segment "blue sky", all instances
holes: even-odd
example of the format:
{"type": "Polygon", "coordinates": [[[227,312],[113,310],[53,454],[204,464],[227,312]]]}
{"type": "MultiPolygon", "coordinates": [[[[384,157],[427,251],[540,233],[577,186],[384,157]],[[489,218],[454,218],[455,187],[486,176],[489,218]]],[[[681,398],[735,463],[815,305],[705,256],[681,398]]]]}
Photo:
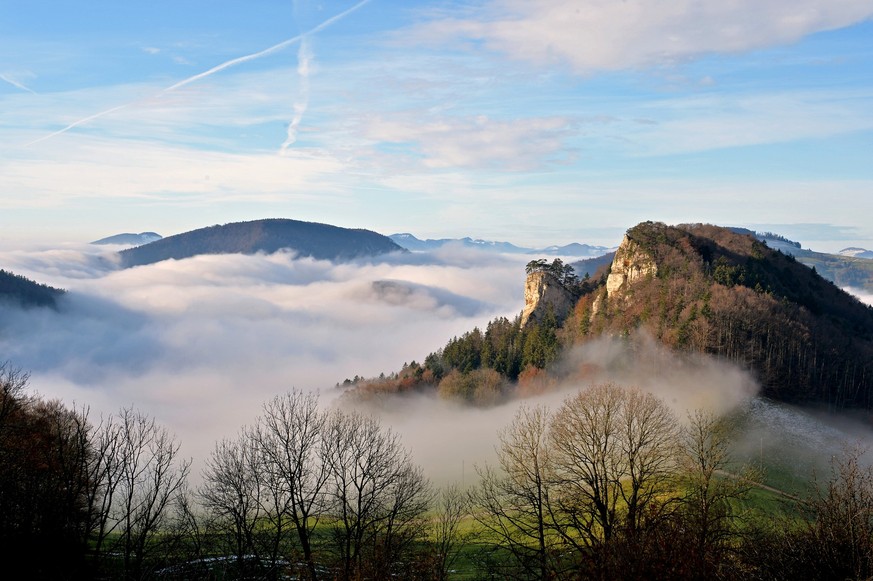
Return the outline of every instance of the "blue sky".
{"type": "Polygon", "coordinates": [[[489,0],[477,2],[315,1],[37,1],[0,0],[0,243],[85,241],[124,231],[152,230],[168,235],[212,224],[268,217],[285,217],[429,237],[471,236],[530,245],[576,242],[617,244],[624,230],[640,221],[706,222],[774,230],[822,251],[873,244],[873,1],[841,0],[623,0],[489,0]]]}

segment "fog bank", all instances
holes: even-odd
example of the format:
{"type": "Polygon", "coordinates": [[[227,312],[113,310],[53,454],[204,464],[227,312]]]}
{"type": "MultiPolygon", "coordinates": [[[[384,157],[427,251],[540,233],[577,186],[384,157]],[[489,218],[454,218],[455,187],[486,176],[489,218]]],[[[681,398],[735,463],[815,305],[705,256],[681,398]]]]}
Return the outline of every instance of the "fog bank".
{"type": "Polygon", "coordinates": [[[120,270],[111,251],[87,247],[0,252],[0,264],[18,274],[68,290],[57,310],[0,307],[0,358],[31,373],[30,388],[48,397],[91,407],[94,417],[132,405],[156,418],[180,438],[185,456],[195,456],[196,466],[209,454],[215,442],[254,420],[265,400],[292,387],[320,392],[326,405],[338,394],[334,384],[356,375],[373,376],[398,370],[405,361],[421,360],[450,338],[498,316],[514,317],[522,308],[525,257],[495,255],[448,248],[432,254],[397,254],[374,260],[339,264],[297,257],[292,254],[203,256],[120,270]]]}

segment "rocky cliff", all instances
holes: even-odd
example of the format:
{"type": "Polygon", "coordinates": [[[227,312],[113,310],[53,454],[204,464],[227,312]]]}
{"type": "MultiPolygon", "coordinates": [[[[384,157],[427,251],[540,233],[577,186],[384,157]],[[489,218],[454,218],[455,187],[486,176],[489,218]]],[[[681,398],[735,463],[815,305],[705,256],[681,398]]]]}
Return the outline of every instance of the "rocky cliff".
{"type": "Polygon", "coordinates": [[[638,243],[625,236],[615,255],[606,283],[607,294],[612,299],[624,287],[640,279],[657,274],[657,265],[651,254],[643,249],[638,243]]]}
{"type": "Polygon", "coordinates": [[[525,285],[525,306],[522,313],[521,326],[523,327],[530,321],[542,321],[550,308],[553,312],[558,323],[562,322],[575,305],[575,296],[552,274],[545,271],[534,271],[528,275],[525,285]]]}

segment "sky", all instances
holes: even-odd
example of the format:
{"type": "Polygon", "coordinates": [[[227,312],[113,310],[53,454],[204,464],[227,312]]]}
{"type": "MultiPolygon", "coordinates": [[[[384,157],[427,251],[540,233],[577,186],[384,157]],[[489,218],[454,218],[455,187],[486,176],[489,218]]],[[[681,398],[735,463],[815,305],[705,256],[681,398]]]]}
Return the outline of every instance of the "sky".
{"type": "Polygon", "coordinates": [[[470,236],[534,247],[575,242],[616,246],[624,231],[641,221],[704,222],[778,232],[816,250],[837,251],[848,246],[873,247],[873,0],[575,0],[388,1],[384,0],[124,1],[0,0],[0,246],[79,244],[121,232],[155,231],[165,236],[219,223],[282,217],[431,238],[470,236]]]}

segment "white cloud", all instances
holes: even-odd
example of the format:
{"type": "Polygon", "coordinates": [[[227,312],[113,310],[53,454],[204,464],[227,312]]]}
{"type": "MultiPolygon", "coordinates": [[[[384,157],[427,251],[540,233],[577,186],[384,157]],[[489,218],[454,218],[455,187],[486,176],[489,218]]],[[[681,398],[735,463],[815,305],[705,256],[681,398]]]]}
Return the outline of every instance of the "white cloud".
{"type": "Polygon", "coordinates": [[[873,115],[869,112],[873,96],[867,91],[822,91],[777,92],[752,95],[709,95],[656,101],[643,108],[643,114],[659,119],[658,124],[646,124],[633,128],[624,127],[627,137],[641,146],[642,153],[662,155],[819,138],[873,129],[873,115]]]}
{"type": "Polygon", "coordinates": [[[572,151],[566,144],[566,139],[576,133],[575,122],[565,117],[546,117],[503,121],[480,116],[462,118],[442,117],[427,121],[411,116],[396,116],[389,118],[371,118],[362,130],[366,138],[383,142],[409,144],[409,154],[415,157],[420,156],[424,166],[431,168],[483,168],[519,171],[537,168],[549,162],[565,161],[572,151]]]}
{"type": "MultiPolygon", "coordinates": [[[[325,405],[333,403],[339,394],[333,385],[356,374],[371,376],[397,370],[404,361],[421,360],[448,340],[497,316],[515,316],[522,308],[525,256],[506,256],[450,247],[433,254],[415,253],[390,255],[381,260],[337,264],[309,259],[295,259],[292,254],[204,256],[118,271],[106,251],[92,247],[0,252],[0,263],[37,279],[71,289],[59,311],[0,309],[0,354],[32,374],[30,387],[43,395],[90,406],[94,417],[131,405],[151,415],[179,436],[185,455],[195,458],[194,480],[217,440],[233,434],[256,418],[264,401],[292,387],[321,392],[325,405]]],[[[525,402],[557,407],[566,393],[594,382],[610,380],[643,388],[665,399],[682,418],[688,408],[734,409],[755,393],[751,376],[725,363],[694,356],[678,357],[651,341],[639,340],[631,350],[627,343],[603,339],[570,351],[559,368],[565,384],[542,397],[525,402]]],[[[396,430],[437,483],[474,478],[473,464],[491,458],[497,429],[507,424],[520,401],[485,410],[464,408],[429,397],[398,399],[376,410],[396,430]]]]}
{"type": "Polygon", "coordinates": [[[272,151],[243,154],[210,151],[150,142],[79,137],[75,148],[70,151],[62,141],[45,144],[38,156],[26,156],[0,161],[6,191],[28,192],[24,197],[0,196],[0,207],[46,207],[66,203],[77,198],[109,199],[134,198],[161,200],[169,203],[202,205],[208,202],[243,200],[251,201],[304,199],[318,192],[330,191],[336,182],[332,176],[341,175],[348,165],[321,151],[295,150],[281,157],[272,151]]]}
{"type": "Polygon", "coordinates": [[[473,18],[439,18],[412,30],[409,37],[412,42],[429,42],[449,43],[465,40],[482,43],[489,48],[538,65],[566,65],[579,73],[667,64],[711,53],[732,53],[794,42],[809,34],[848,26],[870,18],[873,8],[868,0],[738,0],[727,2],[712,0],[672,0],[666,3],[647,0],[583,0],[572,2],[561,0],[491,0],[473,18]]]}

